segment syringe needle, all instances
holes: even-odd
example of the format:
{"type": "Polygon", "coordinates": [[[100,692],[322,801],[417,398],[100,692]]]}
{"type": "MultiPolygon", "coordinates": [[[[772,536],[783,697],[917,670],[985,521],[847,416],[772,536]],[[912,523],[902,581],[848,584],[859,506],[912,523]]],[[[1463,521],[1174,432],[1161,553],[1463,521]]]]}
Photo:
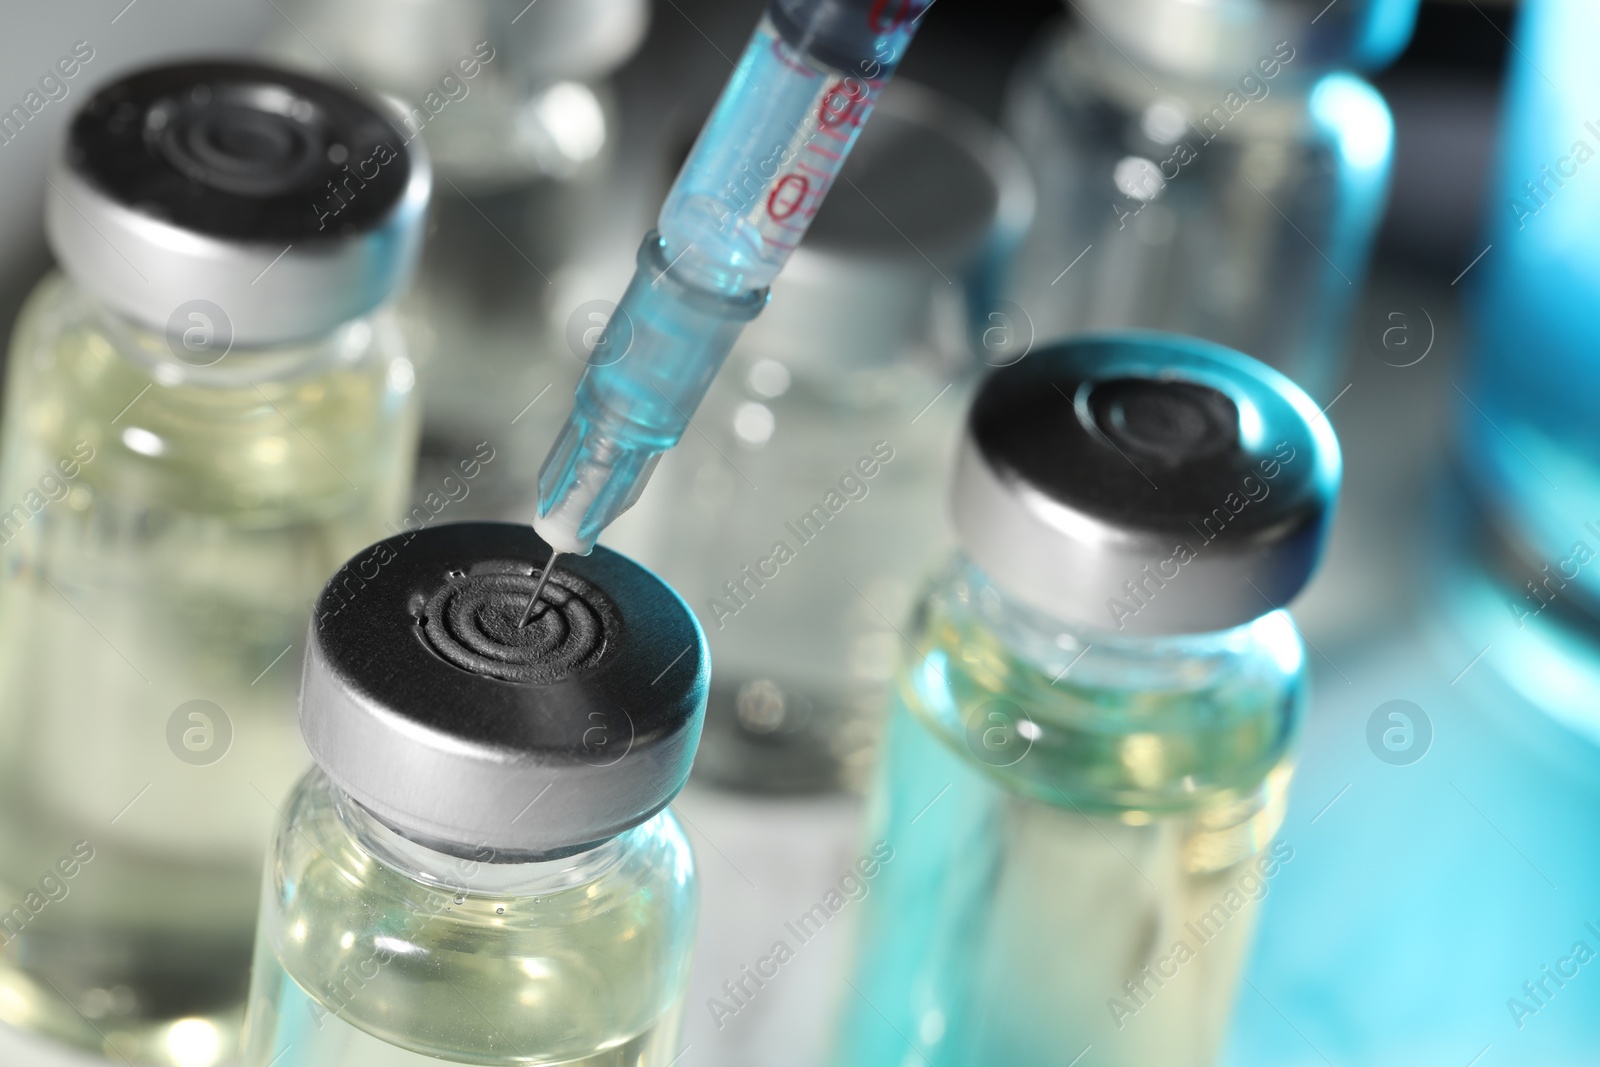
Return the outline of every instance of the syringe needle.
{"type": "Polygon", "coordinates": [[[560,554],[559,552],[552,552],[541,575],[533,594],[518,624],[519,629],[525,627],[529,620],[536,615],[542,592],[549,579],[551,573],[560,554]]]}

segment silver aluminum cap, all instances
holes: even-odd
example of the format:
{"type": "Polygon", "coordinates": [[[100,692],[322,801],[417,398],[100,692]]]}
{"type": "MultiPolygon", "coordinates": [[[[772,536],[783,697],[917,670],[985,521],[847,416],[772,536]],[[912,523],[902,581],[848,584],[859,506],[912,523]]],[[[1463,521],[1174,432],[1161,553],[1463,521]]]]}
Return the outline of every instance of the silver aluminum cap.
{"type": "Polygon", "coordinates": [[[599,547],[589,556],[562,556],[541,596],[544,608],[522,628],[518,625],[551,551],[528,526],[497,523],[458,523],[398,535],[358,553],[330,580],[316,603],[302,683],[300,721],[311,755],[337,786],[397,833],[443,852],[508,862],[557,856],[590,847],[644,821],[665,807],[685,784],[700,734],[710,674],[704,633],[683,601],[655,575],[615,552],[599,547]]]}
{"type": "Polygon", "coordinates": [[[432,179],[425,154],[386,113],[387,107],[308,77],[243,62],[160,66],[129,75],[99,90],[74,117],[51,169],[44,224],[52,247],[65,271],[106,304],[140,322],[181,335],[201,316],[235,345],[274,344],[317,336],[377,308],[399,292],[408,280],[419,250],[432,179]]]}
{"type": "Polygon", "coordinates": [[[1210,632],[1240,625],[1283,605],[1303,588],[1316,566],[1329,528],[1341,474],[1340,449],[1329,423],[1302,389],[1273,369],[1220,345],[1172,335],[1129,331],[1081,338],[1039,351],[991,376],[973,401],[957,462],[952,502],[955,525],[965,551],[1007,594],[1054,617],[1091,628],[1143,635],[1210,632]]]}
{"type": "Polygon", "coordinates": [[[1256,72],[1257,64],[1282,43],[1294,50],[1289,71],[1314,73],[1336,68],[1378,69],[1393,61],[1411,37],[1420,0],[1256,0],[1077,0],[1076,8],[1096,33],[1103,32],[1134,63],[1188,77],[1234,80],[1256,72]]]}

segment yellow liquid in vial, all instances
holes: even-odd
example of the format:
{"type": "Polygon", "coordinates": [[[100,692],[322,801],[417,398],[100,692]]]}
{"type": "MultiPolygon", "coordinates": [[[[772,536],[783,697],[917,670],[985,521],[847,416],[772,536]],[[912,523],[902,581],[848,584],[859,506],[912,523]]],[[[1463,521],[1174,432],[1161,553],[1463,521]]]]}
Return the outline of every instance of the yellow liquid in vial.
{"type": "Polygon", "coordinates": [[[430,884],[379,859],[348,828],[334,809],[333,786],[314,772],[295,796],[263,893],[244,1060],[246,1067],[417,1067],[440,1062],[501,1065],[556,1064],[589,1067],[667,1067],[684,1050],[676,1044],[695,925],[695,891],[690,848],[674,816],[665,812],[592,851],[541,864],[499,865],[425,854],[442,865],[436,876],[472,883],[473,889],[453,889],[430,884]],[[487,879],[523,879],[494,887],[487,879]]]}
{"type": "Polygon", "coordinates": [[[1044,670],[1022,658],[970,608],[936,592],[911,634],[921,652],[900,676],[879,789],[880,817],[871,832],[896,850],[869,898],[836,1067],[913,1063],[949,1067],[981,1062],[1026,1067],[1066,1064],[1078,1057],[1111,1067],[1206,1067],[1215,1062],[1260,905],[1293,845],[1271,840],[1282,820],[1300,688],[1298,642],[1288,618],[1277,613],[1223,636],[1200,654],[1154,668],[1137,647],[1091,649],[1070,671],[1044,670]]]}
{"type": "Polygon", "coordinates": [[[231,353],[206,369],[178,364],[159,335],[104,321],[70,283],[54,277],[41,284],[20,322],[12,352],[0,478],[0,879],[0,1019],[132,1062],[207,1067],[234,1054],[243,1008],[262,857],[283,799],[307,761],[297,729],[296,694],[311,597],[346,558],[382,535],[404,500],[416,430],[411,371],[384,317],[355,323],[314,345],[231,353]],[[66,879],[59,864],[82,841],[94,855],[66,879]]]}
{"type": "MultiPolygon", "coordinates": [[[[283,1054],[274,1067],[436,1067],[442,1062],[485,1064],[534,1064],[567,1067],[666,1067],[681,1050],[677,1040],[681,1012],[674,1008],[662,1022],[630,1038],[590,1053],[553,1059],[534,1053],[522,1058],[508,1040],[501,1048],[511,1058],[448,1058],[412,1051],[385,1041],[336,1016],[326,1016],[321,1025],[302,1035],[300,1043],[284,1038],[274,1052],[283,1054]]],[[[273,1002],[281,1017],[310,1016],[322,1007],[288,976],[273,960],[257,974],[260,987],[273,990],[273,1002]]],[[[432,1009],[434,1014],[462,1013],[466,1025],[487,1028],[472,1005],[446,987],[440,995],[443,1002],[432,1009]]]]}

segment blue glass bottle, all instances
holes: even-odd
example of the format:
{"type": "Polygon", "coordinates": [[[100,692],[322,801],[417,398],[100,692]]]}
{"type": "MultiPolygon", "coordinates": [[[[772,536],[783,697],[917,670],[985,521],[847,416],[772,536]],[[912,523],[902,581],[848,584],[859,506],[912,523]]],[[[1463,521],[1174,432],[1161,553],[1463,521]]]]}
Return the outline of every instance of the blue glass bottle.
{"type": "Polygon", "coordinates": [[[1594,348],[1600,317],[1600,131],[1600,71],[1587,49],[1600,31],[1600,10],[1579,0],[1539,0],[1525,7],[1509,68],[1506,116],[1483,256],[1463,284],[1472,286],[1473,338],[1465,385],[1456,394],[1461,472],[1479,528],[1479,575],[1464,574],[1451,590],[1459,625],[1478,647],[1489,646],[1484,661],[1531,701],[1591,738],[1600,739],[1594,694],[1600,687],[1600,643],[1593,638],[1600,607],[1600,432],[1594,409],[1600,371],[1594,348]]]}

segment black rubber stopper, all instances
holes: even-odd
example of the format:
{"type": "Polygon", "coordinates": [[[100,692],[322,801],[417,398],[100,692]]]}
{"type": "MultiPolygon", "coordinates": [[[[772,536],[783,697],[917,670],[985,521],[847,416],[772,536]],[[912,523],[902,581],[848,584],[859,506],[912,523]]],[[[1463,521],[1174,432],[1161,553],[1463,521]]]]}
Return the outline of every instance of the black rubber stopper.
{"type": "Polygon", "coordinates": [[[302,75],[252,63],[195,63],[156,67],[124,77],[99,90],[75,116],[67,133],[67,164],[101,192],[130,208],[196,232],[232,240],[290,243],[323,240],[371,230],[382,224],[405,193],[410,177],[409,132],[375,105],[345,89],[302,75]]]}
{"type": "Polygon", "coordinates": [[[476,564],[472,573],[449,576],[424,607],[424,633],[438,655],[464,670],[514,682],[549,684],[598,665],[619,634],[617,610],[599,588],[570,571],[557,568],[539,596],[547,607],[524,625],[518,625],[540,582],[525,563],[490,560],[476,564]]]}

